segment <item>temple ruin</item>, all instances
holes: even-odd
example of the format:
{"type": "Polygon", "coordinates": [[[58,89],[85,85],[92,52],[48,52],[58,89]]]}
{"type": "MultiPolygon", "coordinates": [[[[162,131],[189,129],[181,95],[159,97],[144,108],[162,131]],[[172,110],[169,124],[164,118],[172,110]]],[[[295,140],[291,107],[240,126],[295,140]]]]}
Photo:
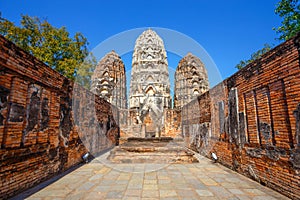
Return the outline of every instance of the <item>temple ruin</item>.
{"type": "Polygon", "coordinates": [[[171,88],[170,83],[167,55],[162,38],[152,29],[147,29],[136,40],[132,58],[132,66],[130,84],[130,91],[127,106],[125,68],[123,62],[116,52],[112,51],[105,55],[99,62],[92,77],[92,85],[91,87],[93,92],[119,108],[121,117],[120,124],[123,137],[152,137],[169,136],[170,130],[166,131],[170,125],[168,122],[169,115],[174,115],[173,107],[180,110],[184,106],[209,89],[208,76],[203,62],[193,54],[189,53],[180,61],[177,67],[175,77],[175,83],[174,106],[172,106],[172,98],[170,92],[171,88]]]}
{"type": "MultiPolygon", "coordinates": [[[[167,57],[162,39],[152,30],[146,30],[137,40],[133,55],[133,73],[128,104],[126,102],[125,68],[123,62],[115,52],[111,52],[101,59],[92,78],[92,92],[73,82],[0,35],[0,151],[1,155],[0,198],[7,199],[73,168],[83,162],[82,156],[90,153],[96,157],[104,151],[111,154],[109,161],[117,163],[134,163],[129,167],[135,167],[140,162],[195,162],[192,152],[196,152],[208,158],[212,158],[213,152],[217,157],[217,165],[221,164],[292,199],[299,199],[300,163],[300,34],[275,47],[234,74],[208,90],[209,85],[205,68],[201,62],[191,54],[183,58],[178,65],[176,72],[174,107],[172,109],[167,57]],[[137,155],[143,156],[132,158],[127,156],[137,155]]],[[[194,182],[194,178],[201,177],[201,181],[194,184],[197,188],[206,183],[209,188],[220,187],[211,184],[219,184],[203,177],[210,166],[214,169],[211,175],[219,180],[225,180],[224,176],[218,178],[219,171],[215,171],[214,163],[207,163],[204,168],[194,163],[192,168],[181,166],[194,172],[187,178],[194,182]],[[204,171],[194,171],[200,169],[204,171]]],[[[119,180],[105,166],[92,172],[96,165],[84,169],[84,174],[93,174],[98,177],[93,181],[98,182],[99,172],[114,178],[111,183],[118,186],[119,180]]],[[[256,199],[268,198],[265,193],[261,196],[255,194],[260,190],[244,187],[243,191],[248,192],[251,197],[256,199]]],[[[216,196],[230,193],[225,188],[212,193],[216,196]]],[[[155,178],[161,178],[165,176],[155,172],[155,178]]],[[[172,178],[172,182],[181,184],[181,180],[172,178]]],[[[178,174],[173,174],[175,167],[171,166],[172,175],[177,178],[178,174]]],[[[164,181],[161,186],[174,187],[164,181]]],[[[70,192],[64,186],[61,192],[70,192]]],[[[230,178],[237,186],[242,185],[230,178]]],[[[227,182],[226,187],[233,183],[227,182]]],[[[224,173],[229,174],[227,168],[224,173]]]]}
{"type": "Polygon", "coordinates": [[[91,91],[119,108],[127,108],[126,87],[126,80],[125,67],[123,62],[120,57],[116,52],[112,50],[112,51],[105,55],[98,63],[92,76],[91,91]]]}
{"type": "Polygon", "coordinates": [[[209,85],[207,71],[202,61],[197,57],[191,53],[188,53],[185,57],[181,59],[176,69],[175,78],[174,102],[174,108],[181,108],[188,103],[195,99],[209,89],[209,85]]]}

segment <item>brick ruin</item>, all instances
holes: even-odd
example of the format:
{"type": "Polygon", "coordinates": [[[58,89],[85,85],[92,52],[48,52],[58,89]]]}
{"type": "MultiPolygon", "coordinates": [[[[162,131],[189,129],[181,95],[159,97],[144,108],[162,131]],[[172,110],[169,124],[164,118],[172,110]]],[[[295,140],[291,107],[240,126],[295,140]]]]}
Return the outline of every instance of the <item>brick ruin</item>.
{"type": "Polygon", "coordinates": [[[126,132],[127,137],[131,135],[142,137],[157,137],[161,136],[162,130],[164,127],[164,116],[167,109],[170,109],[172,104],[170,92],[170,81],[168,69],[167,53],[166,52],[163,41],[154,30],[148,29],[141,34],[136,40],[132,60],[132,67],[130,83],[129,106],[128,104],[130,118],[126,132]]]}
{"type": "MultiPolygon", "coordinates": [[[[300,34],[273,49],[229,78],[208,91],[202,94],[180,109],[165,108],[163,112],[164,125],[161,129],[161,136],[183,137],[186,145],[196,151],[208,157],[214,152],[218,158],[218,162],[275,190],[293,199],[299,199],[300,167],[300,92],[300,34]]],[[[4,38],[0,36],[0,153],[1,157],[0,168],[0,198],[7,198],[16,194],[58,174],[82,162],[81,156],[88,151],[94,154],[107,149],[118,143],[119,136],[126,137],[126,131],[127,123],[135,123],[136,116],[134,112],[128,112],[109,103],[104,99],[75,84],[4,38]],[[93,111],[84,112],[89,109],[93,111]]],[[[138,130],[139,126],[131,126],[138,130]]]]}
{"type": "Polygon", "coordinates": [[[82,162],[82,155],[89,150],[93,153],[101,152],[117,143],[118,133],[117,119],[113,118],[114,107],[104,100],[74,83],[24,51],[0,35],[0,133],[0,160],[0,199],[7,198],[33,186],[62,172],[82,162]],[[87,108],[87,104],[93,106],[95,111],[93,116],[85,116],[83,110],[87,108]],[[73,97],[73,94],[78,96],[73,97]]]}
{"type": "Polygon", "coordinates": [[[181,59],[176,69],[175,76],[174,102],[174,108],[181,108],[188,103],[195,99],[200,95],[209,90],[208,75],[205,67],[201,60],[197,57],[190,53],[188,53],[185,57],[181,59]]]}
{"type": "Polygon", "coordinates": [[[210,158],[212,152],[218,156],[218,162],[275,190],[293,199],[300,199],[300,153],[299,134],[300,122],[299,118],[300,108],[300,59],[299,55],[300,35],[287,41],[268,52],[259,59],[251,63],[207,92],[183,107],[182,112],[182,130],[187,146],[210,158]]]}
{"type": "Polygon", "coordinates": [[[92,78],[91,91],[97,95],[103,98],[107,101],[121,109],[127,109],[126,86],[126,81],[125,66],[119,55],[115,51],[111,51],[102,58],[98,63],[91,78],[92,78]]]}

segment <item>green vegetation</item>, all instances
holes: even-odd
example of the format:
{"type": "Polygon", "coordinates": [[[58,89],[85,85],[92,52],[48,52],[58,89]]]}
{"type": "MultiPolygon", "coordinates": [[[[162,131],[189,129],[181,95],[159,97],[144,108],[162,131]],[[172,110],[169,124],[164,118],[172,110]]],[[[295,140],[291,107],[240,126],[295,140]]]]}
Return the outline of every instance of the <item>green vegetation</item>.
{"type": "Polygon", "coordinates": [[[87,89],[90,89],[91,83],[91,77],[94,72],[95,68],[97,64],[97,61],[95,57],[91,52],[79,67],[77,69],[76,77],[75,81],[87,89]]]}
{"type": "MultiPolygon", "coordinates": [[[[275,13],[281,17],[282,19],[281,26],[278,27],[273,29],[280,35],[278,39],[281,40],[287,40],[294,36],[299,32],[300,32],[300,5],[299,0],[281,0],[276,6],[275,13]]],[[[244,67],[253,61],[261,57],[264,53],[268,52],[271,48],[270,44],[265,44],[263,48],[259,50],[252,54],[250,59],[241,61],[235,66],[238,70],[244,67]]]]}
{"type": "Polygon", "coordinates": [[[277,5],[275,11],[275,13],[281,17],[282,19],[281,26],[277,27],[279,28],[273,29],[278,33],[280,34],[279,39],[282,40],[287,40],[296,35],[300,30],[300,5],[299,0],[281,0],[277,5]]]}
{"type": "Polygon", "coordinates": [[[262,55],[270,50],[271,50],[272,47],[268,44],[266,44],[263,46],[265,47],[261,49],[252,54],[250,59],[246,60],[239,61],[241,62],[235,66],[237,69],[241,69],[253,61],[260,58],[262,55]]]}
{"type": "Polygon", "coordinates": [[[41,20],[37,17],[31,17],[23,14],[21,21],[21,26],[19,27],[12,22],[0,16],[0,32],[3,36],[42,61],[63,75],[73,80],[78,77],[80,83],[88,87],[89,85],[90,77],[96,64],[96,60],[93,55],[89,54],[87,46],[88,44],[87,39],[80,33],[76,33],[72,38],[65,27],[58,28],[54,27],[46,20],[41,20]],[[88,55],[89,59],[85,60],[88,55]]]}

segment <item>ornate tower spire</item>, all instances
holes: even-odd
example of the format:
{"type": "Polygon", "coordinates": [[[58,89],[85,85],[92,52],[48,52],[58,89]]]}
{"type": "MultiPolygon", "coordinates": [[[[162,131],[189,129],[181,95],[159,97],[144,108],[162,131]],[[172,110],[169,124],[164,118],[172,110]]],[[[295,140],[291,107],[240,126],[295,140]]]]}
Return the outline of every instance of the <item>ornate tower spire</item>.
{"type": "Polygon", "coordinates": [[[205,92],[209,89],[209,85],[207,72],[205,66],[199,58],[189,52],[185,57],[181,59],[176,69],[175,76],[175,81],[174,108],[180,108],[194,99],[198,96],[205,92]]]}
{"type": "Polygon", "coordinates": [[[170,84],[168,69],[167,55],[162,39],[153,30],[149,29],[141,34],[137,39],[135,45],[132,62],[132,69],[130,87],[129,107],[132,115],[136,116],[137,122],[142,127],[144,127],[142,134],[146,137],[160,136],[161,130],[163,125],[164,109],[171,107],[170,84]]]}
{"type": "Polygon", "coordinates": [[[101,59],[97,65],[92,78],[92,84],[91,91],[96,94],[105,99],[112,104],[118,107],[123,109],[127,108],[126,89],[126,84],[125,67],[123,62],[120,57],[116,52],[112,50],[112,51],[108,53],[101,59]]]}
{"type": "Polygon", "coordinates": [[[153,101],[156,106],[161,110],[164,108],[171,108],[170,86],[170,82],[169,78],[167,56],[162,39],[158,36],[156,32],[151,29],[148,29],[141,34],[137,39],[135,45],[132,62],[132,70],[130,86],[130,91],[129,108],[142,108],[149,101],[153,101]]]}

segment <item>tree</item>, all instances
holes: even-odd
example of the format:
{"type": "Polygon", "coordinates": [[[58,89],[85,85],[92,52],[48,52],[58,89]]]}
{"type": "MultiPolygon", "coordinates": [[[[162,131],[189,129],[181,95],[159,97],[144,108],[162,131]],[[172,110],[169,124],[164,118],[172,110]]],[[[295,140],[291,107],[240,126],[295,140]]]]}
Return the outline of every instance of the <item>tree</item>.
{"type": "Polygon", "coordinates": [[[87,89],[91,90],[90,89],[91,83],[91,77],[94,72],[95,68],[97,64],[97,61],[95,57],[91,52],[89,55],[84,61],[77,69],[76,81],[75,79],[75,81],[87,89]]]}
{"type": "Polygon", "coordinates": [[[264,44],[264,47],[261,49],[252,54],[251,53],[251,58],[247,60],[243,60],[239,62],[240,63],[235,66],[237,69],[241,69],[247,65],[255,60],[260,58],[262,55],[270,50],[271,50],[272,47],[268,44],[264,44]]]}
{"type": "Polygon", "coordinates": [[[275,13],[281,17],[282,19],[281,26],[275,29],[277,33],[281,34],[280,35],[278,39],[283,40],[287,40],[292,37],[296,35],[300,30],[300,4],[298,0],[281,0],[277,5],[275,11],[275,13]]]}
{"type": "MultiPolygon", "coordinates": [[[[280,35],[278,39],[281,40],[287,40],[294,36],[299,32],[300,32],[300,5],[299,0],[281,0],[276,6],[275,13],[279,15],[283,19],[280,26],[277,28],[273,28],[280,35]]],[[[248,60],[243,60],[239,62],[240,63],[235,66],[238,70],[242,68],[253,61],[261,57],[264,53],[268,52],[271,48],[271,46],[265,43],[264,48],[263,48],[252,54],[250,59],[248,60]]]]}
{"type": "MultiPolygon", "coordinates": [[[[8,20],[1,17],[0,14],[0,32],[3,36],[42,61],[63,75],[69,78],[74,79],[77,75],[80,66],[88,55],[87,40],[81,33],[77,33],[71,38],[69,33],[65,27],[58,28],[54,27],[46,20],[41,21],[38,17],[31,17],[26,15],[22,15],[20,28],[8,20]]],[[[84,61],[90,64],[84,67],[90,66],[91,68],[92,61],[84,61]]]]}

